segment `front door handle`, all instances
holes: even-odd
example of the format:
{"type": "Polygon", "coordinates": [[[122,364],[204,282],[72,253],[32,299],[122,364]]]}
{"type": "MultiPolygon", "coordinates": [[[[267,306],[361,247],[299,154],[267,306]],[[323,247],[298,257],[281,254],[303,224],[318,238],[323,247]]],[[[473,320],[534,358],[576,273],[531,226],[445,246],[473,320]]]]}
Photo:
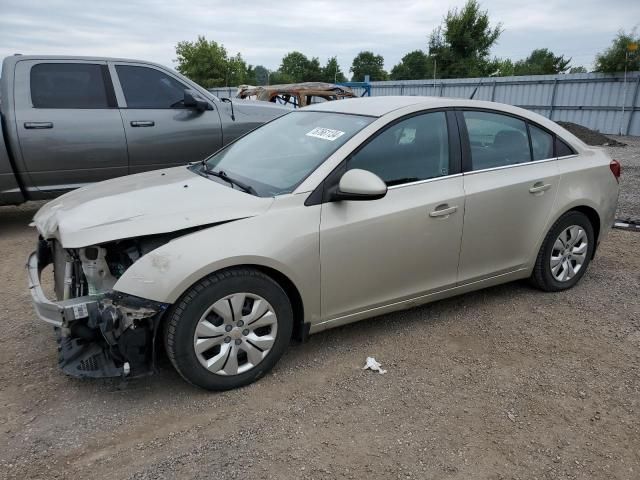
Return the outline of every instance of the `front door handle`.
{"type": "Polygon", "coordinates": [[[24,124],[24,128],[27,129],[49,129],[53,128],[53,123],[51,122],[25,122],[24,124]]]}
{"type": "Polygon", "coordinates": [[[155,122],[153,121],[131,121],[130,124],[133,127],[153,127],[155,124],[155,122]]]}
{"type": "Polygon", "coordinates": [[[542,193],[547,190],[551,188],[551,184],[545,184],[542,182],[536,182],[529,190],[529,192],[533,194],[540,193],[542,193]]]}
{"type": "Polygon", "coordinates": [[[436,209],[430,212],[429,215],[431,217],[445,217],[457,211],[458,207],[456,206],[449,207],[448,204],[442,204],[444,205],[439,205],[436,209]]]}

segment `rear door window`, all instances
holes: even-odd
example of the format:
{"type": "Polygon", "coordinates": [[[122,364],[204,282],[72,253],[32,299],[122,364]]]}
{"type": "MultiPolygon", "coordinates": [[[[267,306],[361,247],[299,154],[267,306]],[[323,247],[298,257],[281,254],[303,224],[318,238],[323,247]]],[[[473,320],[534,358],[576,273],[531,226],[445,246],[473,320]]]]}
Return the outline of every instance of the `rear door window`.
{"type": "Polygon", "coordinates": [[[524,121],[517,118],[502,114],[480,111],[465,111],[463,114],[469,138],[471,154],[472,170],[479,170],[523,163],[531,161],[531,154],[526,125],[524,121]]]}
{"type": "Polygon", "coordinates": [[[160,109],[183,108],[184,92],[188,87],[170,76],[156,69],[138,66],[117,65],[116,69],[128,108],[143,109],[160,109]]]}
{"type": "Polygon", "coordinates": [[[74,109],[103,109],[115,107],[115,103],[110,84],[108,92],[105,82],[105,77],[109,79],[105,66],[97,64],[77,63],[42,63],[32,66],[30,73],[30,86],[32,103],[35,108],[74,109]]]}
{"type": "Polygon", "coordinates": [[[539,160],[554,158],[553,149],[553,136],[547,132],[535,126],[530,124],[529,129],[531,137],[533,160],[539,160]]]}

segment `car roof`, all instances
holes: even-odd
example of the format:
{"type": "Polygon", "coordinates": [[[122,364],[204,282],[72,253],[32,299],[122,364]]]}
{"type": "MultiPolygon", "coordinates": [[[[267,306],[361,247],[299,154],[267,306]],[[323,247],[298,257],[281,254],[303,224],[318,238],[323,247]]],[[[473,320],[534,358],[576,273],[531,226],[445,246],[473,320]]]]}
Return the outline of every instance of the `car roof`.
{"type": "Polygon", "coordinates": [[[574,147],[579,146],[580,150],[587,147],[582,141],[556,123],[543,116],[529,110],[506,104],[487,101],[442,97],[412,96],[379,96],[377,97],[362,97],[326,102],[303,107],[300,111],[309,111],[330,112],[381,117],[400,109],[408,111],[415,111],[439,108],[466,108],[485,109],[507,113],[528,119],[558,134],[565,140],[569,139],[574,147]]]}
{"type": "Polygon", "coordinates": [[[413,106],[423,109],[450,107],[469,107],[508,111],[517,110],[519,115],[528,111],[508,105],[492,102],[444,97],[412,96],[378,96],[376,97],[365,97],[315,104],[304,109],[308,110],[365,115],[380,117],[403,107],[413,106]]]}

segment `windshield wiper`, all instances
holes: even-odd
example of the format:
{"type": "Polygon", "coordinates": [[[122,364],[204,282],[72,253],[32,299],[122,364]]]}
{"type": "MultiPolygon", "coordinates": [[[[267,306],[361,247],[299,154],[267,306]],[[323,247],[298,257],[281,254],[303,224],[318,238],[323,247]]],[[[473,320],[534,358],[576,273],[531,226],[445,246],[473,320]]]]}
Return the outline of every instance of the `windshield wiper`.
{"type": "Polygon", "coordinates": [[[245,192],[253,195],[258,196],[257,192],[254,188],[247,184],[238,180],[228,176],[224,170],[217,170],[219,171],[210,170],[203,161],[203,172],[207,174],[224,180],[229,183],[238,187],[245,192]]]}

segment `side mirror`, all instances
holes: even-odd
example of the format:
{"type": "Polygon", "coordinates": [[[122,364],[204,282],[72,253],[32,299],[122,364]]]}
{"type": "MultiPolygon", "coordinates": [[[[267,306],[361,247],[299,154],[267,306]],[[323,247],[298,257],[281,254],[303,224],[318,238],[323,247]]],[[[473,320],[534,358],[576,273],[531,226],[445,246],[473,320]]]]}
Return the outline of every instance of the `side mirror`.
{"type": "Polygon", "coordinates": [[[338,188],[333,197],[334,200],[354,200],[358,201],[369,200],[374,200],[382,198],[387,194],[387,185],[376,175],[370,171],[359,169],[352,169],[343,174],[339,182],[338,188]]]}
{"type": "Polygon", "coordinates": [[[184,96],[183,103],[186,108],[191,108],[195,109],[200,112],[202,112],[208,109],[210,105],[206,101],[196,97],[195,92],[188,89],[184,91],[184,96]]]}

